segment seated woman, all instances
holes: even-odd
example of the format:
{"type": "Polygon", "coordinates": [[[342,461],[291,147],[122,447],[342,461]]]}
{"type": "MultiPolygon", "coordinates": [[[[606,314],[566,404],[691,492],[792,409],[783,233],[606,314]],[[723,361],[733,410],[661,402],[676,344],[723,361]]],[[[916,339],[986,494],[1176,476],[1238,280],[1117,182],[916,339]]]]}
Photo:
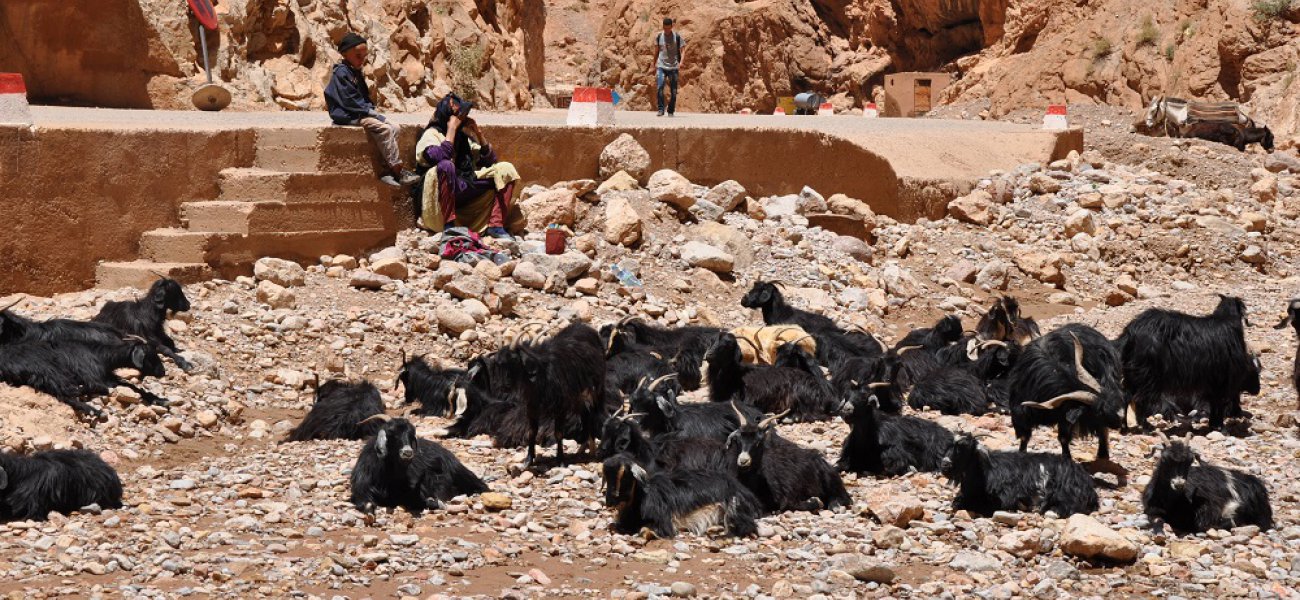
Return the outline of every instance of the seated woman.
{"type": "Polygon", "coordinates": [[[519,232],[526,226],[523,214],[513,202],[513,191],[519,177],[515,167],[507,162],[499,162],[475,121],[467,116],[469,104],[454,94],[448,94],[439,103],[432,118],[421,134],[416,146],[417,162],[426,173],[423,186],[421,220],[424,227],[435,232],[458,226],[498,239],[513,239],[510,232],[519,232]]]}

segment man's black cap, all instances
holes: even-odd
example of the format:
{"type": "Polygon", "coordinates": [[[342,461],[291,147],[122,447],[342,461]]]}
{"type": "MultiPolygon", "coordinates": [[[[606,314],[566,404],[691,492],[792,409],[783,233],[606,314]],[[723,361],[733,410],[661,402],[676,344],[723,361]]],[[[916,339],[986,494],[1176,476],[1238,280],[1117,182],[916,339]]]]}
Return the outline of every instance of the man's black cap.
{"type": "Polygon", "coordinates": [[[367,40],[361,36],[355,33],[349,32],[338,42],[338,50],[340,54],[344,53],[360,45],[367,43],[367,40]]]}

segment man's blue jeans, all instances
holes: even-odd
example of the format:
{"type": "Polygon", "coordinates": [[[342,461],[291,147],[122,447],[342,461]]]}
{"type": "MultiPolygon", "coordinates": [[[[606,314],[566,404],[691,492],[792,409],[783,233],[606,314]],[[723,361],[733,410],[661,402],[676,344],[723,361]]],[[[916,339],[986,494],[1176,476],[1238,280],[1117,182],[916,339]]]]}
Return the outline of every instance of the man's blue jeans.
{"type": "Polygon", "coordinates": [[[675,107],[678,88],[678,69],[671,69],[657,68],[657,79],[656,77],[658,109],[661,114],[665,110],[664,89],[666,80],[671,89],[671,97],[667,105],[667,111],[670,115],[675,113],[675,107]]]}

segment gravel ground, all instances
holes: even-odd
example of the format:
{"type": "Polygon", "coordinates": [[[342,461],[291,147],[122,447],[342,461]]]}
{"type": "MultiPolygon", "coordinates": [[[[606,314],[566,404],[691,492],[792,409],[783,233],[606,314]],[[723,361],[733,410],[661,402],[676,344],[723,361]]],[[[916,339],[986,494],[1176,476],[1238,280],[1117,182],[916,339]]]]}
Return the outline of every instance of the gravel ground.
{"type": "MultiPolygon", "coordinates": [[[[37,393],[0,387],[0,431],[12,451],[76,446],[99,451],[120,470],[126,489],[126,508],[0,525],[0,589],[14,597],[620,597],[676,596],[739,597],[1296,597],[1300,570],[1300,483],[1290,475],[1297,469],[1296,394],[1289,381],[1296,334],[1270,328],[1296,291],[1296,181],[1290,174],[1250,173],[1265,160],[1252,154],[1222,187],[1201,184],[1109,150],[1150,142],[1116,130],[1116,138],[1073,160],[989,175],[983,224],[944,220],[902,225],[878,216],[868,260],[853,259],[799,214],[760,221],[738,212],[724,217],[753,255],[724,277],[685,265],[676,248],[701,234],[643,192],[645,242],[635,251],[608,245],[588,231],[601,221],[595,209],[580,220],[575,247],[590,249],[593,283],[552,278],[539,290],[514,283],[511,266],[462,272],[429,253],[430,239],[418,231],[401,234],[397,249],[410,275],[373,292],[354,288],[346,259],[310,267],[289,308],[261,304],[253,279],[188,286],[194,309],[168,324],[198,369],[143,385],[173,400],[168,409],[147,408],[122,389],[103,402],[110,417],[92,427],[76,421],[68,409],[37,393]],[[1014,512],[981,519],[950,509],[955,489],[931,473],[885,479],[846,477],[853,509],[765,516],[755,539],[724,539],[687,535],[665,541],[613,534],[602,496],[598,464],[586,461],[536,474],[515,469],[523,454],[482,439],[441,441],[510,501],[508,508],[470,497],[423,516],[382,512],[369,520],[347,504],[348,476],[361,442],[276,443],[310,405],[314,383],[333,376],[365,377],[381,385],[391,414],[401,412],[400,396],[387,390],[404,351],[456,363],[493,348],[532,321],[556,325],[573,317],[603,324],[631,312],[672,324],[699,322],[736,326],[758,322],[758,315],[739,307],[739,297],[756,278],[782,280],[798,303],[892,339],[949,311],[975,322],[971,306],[1013,292],[1046,329],[1081,320],[1114,337],[1138,311],[1156,306],[1205,314],[1223,292],[1241,296],[1254,311],[1247,340],[1263,353],[1263,393],[1244,401],[1254,415],[1251,436],[1199,436],[1192,444],[1208,461],[1258,474],[1271,492],[1276,529],[1243,528],[1184,537],[1153,534],[1141,512],[1141,492],[1153,465],[1156,436],[1135,434],[1114,439],[1114,458],[1134,475],[1124,489],[1101,488],[1096,519],[1137,548],[1136,561],[1084,559],[1064,549],[1065,520],[1014,512]],[[491,308],[473,328],[454,336],[443,333],[447,309],[470,311],[471,300],[491,308]],[[641,275],[646,288],[632,293],[612,281],[606,268],[615,261],[641,275]],[[448,283],[476,277],[491,291],[475,295],[448,283]]],[[[132,296],[124,289],[29,299],[16,310],[36,316],[88,317],[105,300],[132,296]]],[[[835,460],[848,427],[838,421],[780,426],[780,433],[835,460]]],[[[993,449],[1015,446],[1007,417],[928,416],[947,427],[986,434],[993,449]]],[[[414,417],[422,437],[435,438],[445,419],[414,417]]],[[[1170,146],[1193,166],[1214,161],[1189,148],[1170,146]]],[[[1040,430],[1032,449],[1056,452],[1055,435],[1040,430]]],[[[1096,450],[1092,440],[1077,440],[1073,451],[1083,461],[1096,450]]]]}

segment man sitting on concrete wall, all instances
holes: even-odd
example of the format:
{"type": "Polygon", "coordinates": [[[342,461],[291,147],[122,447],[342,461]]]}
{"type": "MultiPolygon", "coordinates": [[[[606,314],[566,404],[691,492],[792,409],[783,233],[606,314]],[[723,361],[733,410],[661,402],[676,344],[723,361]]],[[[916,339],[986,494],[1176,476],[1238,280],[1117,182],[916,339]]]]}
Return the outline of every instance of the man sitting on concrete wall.
{"type": "Polygon", "coordinates": [[[361,70],[368,56],[368,47],[365,39],[355,33],[348,33],[339,41],[338,50],[343,58],[333,69],[330,81],[324,91],[328,112],[335,125],[362,126],[381,157],[388,172],[381,177],[380,181],[393,187],[403,187],[412,185],[419,181],[419,176],[404,168],[397,145],[398,127],[377,112],[371,99],[368,85],[361,70]]]}

